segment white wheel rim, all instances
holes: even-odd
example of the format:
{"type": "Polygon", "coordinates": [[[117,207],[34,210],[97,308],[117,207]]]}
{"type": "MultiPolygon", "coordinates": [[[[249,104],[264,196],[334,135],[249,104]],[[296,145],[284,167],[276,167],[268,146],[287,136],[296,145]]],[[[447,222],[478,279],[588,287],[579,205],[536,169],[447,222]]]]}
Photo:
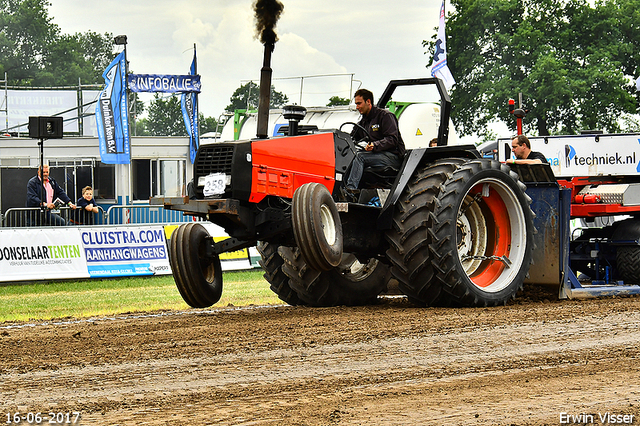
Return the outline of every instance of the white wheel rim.
{"type": "Polygon", "coordinates": [[[459,212],[464,212],[457,220],[458,232],[457,237],[458,255],[465,272],[474,285],[483,291],[491,293],[499,292],[509,286],[521,270],[527,246],[527,225],[524,211],[514,190],[504,182],[496,178],[488,178],[477,182],[466,195],[459,212]],[[507,243],[507,248],[495,252],[495,246],[491,244],[492,235],[506,235],[510,236],[505,240],[500,240],[503,247],[507,243]],[[492,270],[488,265],[495,263],[505,265],[499,260],[485,260],[490,256],[494,255],[505,256],[511,264],[498,271],[500,266],[494,266],[492,270]],[[471,191],[482,184],[482,201],[476,202],[471,191]],[[498,199],[502,201],[502,207],[480,207],[479,203],[489,201],[493,204],[499,204],[498,199]],[[488,209],[491,213],[489,217],[485,213],[488,209]],[[476,260],[469,256],[477,256],[476,260]],[[509,229],[500,229],[505,226],[509,229]]]}
{"type": "Polygon", "coordinates": [[[323,204],[320,209],[320,222],[323,234],[327,244],[332,245],[336,244],[336,227],[331,210],[326,204],[323,204]]]}

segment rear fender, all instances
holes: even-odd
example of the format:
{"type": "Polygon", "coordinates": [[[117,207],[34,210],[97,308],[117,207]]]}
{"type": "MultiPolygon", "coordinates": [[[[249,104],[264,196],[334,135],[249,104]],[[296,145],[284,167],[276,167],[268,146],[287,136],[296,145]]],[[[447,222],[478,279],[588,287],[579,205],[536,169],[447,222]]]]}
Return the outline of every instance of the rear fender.
{"type": "Polygon", "coordinates": [[[439,147],[421,148],[408,151],[404,158],[402,165],[390,192],[377,220],[377,228],[380,230],[390,229],[392,225],[393,209],[399,198],[409,182],[419,168],[427,164],[443,158],[466,158],[471,159],[480,158],[480,155],[475,146],[476,145],[468,145],[440,146],[439,147]]]}

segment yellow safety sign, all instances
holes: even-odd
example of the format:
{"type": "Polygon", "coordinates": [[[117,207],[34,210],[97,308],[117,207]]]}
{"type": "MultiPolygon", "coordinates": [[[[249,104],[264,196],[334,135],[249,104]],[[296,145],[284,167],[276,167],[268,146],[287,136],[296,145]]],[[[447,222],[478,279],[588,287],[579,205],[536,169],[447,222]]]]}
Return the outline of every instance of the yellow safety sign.
{"type": "MultiPolygon", "coordinates": [[[[248,249],[242,249],[236,251],[223,253],[219,256],[221,260],[248,259],[248,249]]],[[[173,232],[179,225],[166,225],[164,229],[166,237],[169,240],[173,232]]],[[[213,237],[214,242],[216,242],[229,238],[224,236],[220,236],[216,237],[213,237]]]]}

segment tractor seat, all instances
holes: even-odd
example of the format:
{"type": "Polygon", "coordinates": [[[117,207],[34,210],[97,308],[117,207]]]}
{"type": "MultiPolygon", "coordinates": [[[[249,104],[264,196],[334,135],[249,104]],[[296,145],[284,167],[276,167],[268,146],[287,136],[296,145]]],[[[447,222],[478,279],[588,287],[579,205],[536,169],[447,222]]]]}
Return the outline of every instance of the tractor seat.
{"type": "Polygon", "coordinates": [[[361,188],[391,188],[395,179],[399,172],[399,169],[391,166],[385,166],[381,167],[364,167],[363,176],[361,182],[361,188]]]}
{"type": "Polygon", "coordinates": [[[364,174],[368,173],[382,178],[387,178],[391,177],[395,178],[399,171],[399,169],[391,166],[386,166],[382,167],[366,167],[364,170],[364,174]]]}

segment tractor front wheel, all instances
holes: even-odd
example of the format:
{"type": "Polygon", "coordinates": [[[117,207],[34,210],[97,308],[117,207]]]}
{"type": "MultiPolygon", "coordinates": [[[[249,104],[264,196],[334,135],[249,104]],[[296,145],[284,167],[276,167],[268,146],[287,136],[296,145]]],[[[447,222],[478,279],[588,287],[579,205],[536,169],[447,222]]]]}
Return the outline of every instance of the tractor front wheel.
{"type": "Polygon", "coordinates": [[[207,249],[209,234],[203,226],[197,223],[190,223],[185,225],[181,225],[173,231],[170,242],[170,261],[173,274],[176,285],[184,301],[193,308],[203,308],[211,306],[220,300],[222,292],[222,271],[219,257],[207,254],[207,249]]]}
{"type": "Polygon", "coordinates": [[[318,183],[307,183],[300,186],[294,193],[292,204],[292,224],[295,240],[307,262],[312,268],[321,271],[327,271],[339,265],[342,259],[343,237],[340,217],[335,203],[326,187],[318,183]]]}

